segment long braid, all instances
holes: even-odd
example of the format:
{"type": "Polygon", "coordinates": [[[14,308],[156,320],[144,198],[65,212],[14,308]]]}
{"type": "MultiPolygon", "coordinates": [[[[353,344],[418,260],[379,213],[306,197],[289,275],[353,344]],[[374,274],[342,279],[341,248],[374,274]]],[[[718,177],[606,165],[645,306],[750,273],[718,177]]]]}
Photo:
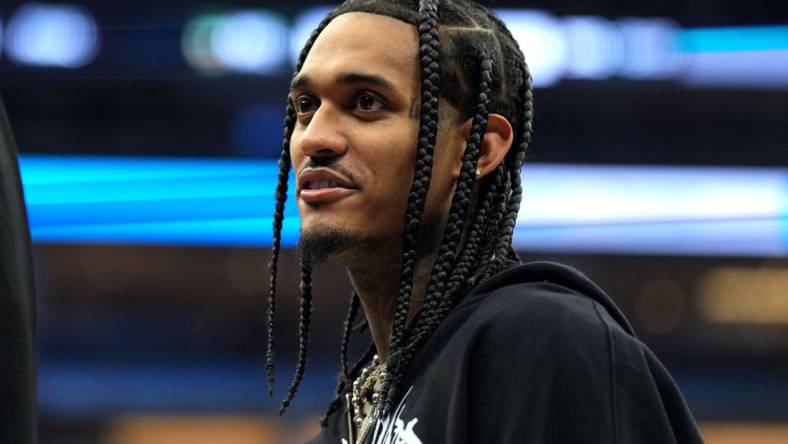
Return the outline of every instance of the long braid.
{"type": "Polygon", "coordinates": [[[532,84],[532,80],[526,64],[524,62],[521,68],[524,79],[522,96],[525,100],[522,111],[521,124],[521,139],[515,152],[514,163],[512,169],[513,192],[510,198],[510,215],[508,220],[511,220],[511,226],[506,225],[509,231],[505,235],[504,240],[508,248],[511,249],[514,228],[519,210],[522,197],[521,172],[521,167],[524,162],[527,149],[530,144],[532,135],[533,101],[532,84]]]}
{"type": "Polygon", "coordinates": [[[289,143],[296,117],[292,104],[288,101],[285,114],[283,147],[279,159],[279,171],[275,196],[276,201],[273,222],[273,233],[271,257],[269,262],[270,280],[267,314],[267,330],[268,330],[266,359],[267,391],[269,396],[273,395],[273,391],[275,367],[275,359],[273,347],[274,341],[274,329],[276,302],[276,288],[278,265],[281,241],[281,232],[284,216],[284,209],[287,196],[289,174],[291,167],[291,160],[289,150],[289,143]]]}
{"type": "Polygon", "coordinates": [[[310,325],[312,309],[312,287],[311,266],[307,264],[301,264],[301,271],[300,299],[299,320],[299,349],[297,363],[294,377],[287,394],[280,407],[279,415],[283,414],[291,402],[297,391],[304,374],[308,352],[310,337],[310,325]]]}
{"type": "Polygon", "coordinates": [[[432,164],[437,134],[437,129],[439,98],[439,38],[437,24],[437,6],[433,0],[420,0],[419,5],[419,36],[422,71],[421,76],[421,123],[418,137],[416,158],[414,172],[414,180],[409,194],[404,226],[403,254],[401,272],[401,283],[393,326],[394,335],[391,345],[392,350],[396,350],[402,343],[410,300],[416,255],[417,243],[421,228],[421,217],[431,179],[432,164]]]}
{"type": "Polygon", "coordinates": [[[510,256],[512,238],[522,197],[521,168],[532,137],[533,113],[533,97],[532,78],[520,46],[509,30],[501,20],[493,14],[488,14],[489,18],[494,22],[500,32],[507,36],[518,56],[514,58],[517,65],[517,73],[520,77],[517,81],[519,88],[517,96],[521,102],[519,121],[520,131],[518,131],[519,136],[515,143],[514,152],[508,155],[513,158],[511,170],[512,190],[508,205],[509,211],[501,229],[502,230],[496,254],[502,256],[510,256]]]}
{"type": "Polygon", "coordinates": [[[501,163],[496,170],[496,175],[492,178],[495,192],[492,201],[492,210],[487,224],[483,229],[483,234],[485,241],[480,254],[483,258],[482,265],[477,274],[477,283],[489,278],[500,266],[501,258],[495,254],[497,248],[499,237],[499,228],[507,211],[508,205],[508,198],[511,188],[511,177],[505,164],[501,163]]]}
{"type": "Polygon", "coordinates": [[[428,286],[423,307],[412,333],[410,341],[390,370],[393,380],[397,382],[390,387],[387,396],[390,402],[397,398],[401,382],[419,345],[432,333],[448,311],[450,295],[446,294],[446,286],[450,272],[454,265],[457,250],[463,230],[475,177],[475,172],[484,135],[486,131],[488,114],[487,107],[491,77],[492,62],[489,58],[482,58],[477,109],[473,120],[472,129],[466,147],[460,174],[452,201],[446,226],[439,251],[428,286]]]}
{"type": "MultiPolygon", "coordinates": [[[[447,294],[453,294],[460,288],[465,285],[473,285],[475,282],[474,274],[470,270],[479,269],[477,265],[484,259],[481,253],[482,246],[484,227],[489,223],[488,218],[492,207],[492,203],[494,196],[495,187],[494,183],[489,182],[489,190],[477,204],[476,214],[468,231],[467,239],[447,285],[447,294]]],[[[494,174],[499,174],[500,165],[493,173],[494,174]]]]}
{"type": "Polygon", "coordinates": [[[353,329],[353,324],[359,310],[360,302],[358,295],[354,292],[351,295],[348,311],[343,326],[343,331],[342,340],[340,348],[341,374],[346,380],[349,376],[348,371],[348,352],[349,344],[353,329]]]}
{"type": "MultiPolygon", "coordinates": [[[[419,46],[421,65],[421,119],[417,145],[417,153],[414,172],[414,180],[409,194],[404,226],[403,252],[400,275],[400,285],[392,328],[393,332],[389,352],[389,361],[396,361],[399,350],[406,338],[406,324],[411,298],[416,259],[417,244],[421,228],[421,218],[431,178],[433,156],[438,127],[440,65],[439,60],[440,42],[438,28],[438,6],[436,0],[419,0],[419,46]]],[[[389,390],[391,383],[391,371],[381,379],[382,391],[388,395],[380,398],[379,407],[384,414],[390,409],[393,397],[389,390]]]]}
{"type": "MultiPolygon", "coordinates": [[[[297,117],[295,110],[290,100],[287,100],[285,113],[282,148],[278,164],[279,168],[275,197],[276,201],[273,222],[273,232],[271,257],[269,262],[270,278],[267,314],[267,333],[266,358],[267,392],[269,396],[273,395],[275,376],[274,334],[276,303],[276,288],[278,269],[278,263],[281,247],[281,233],[284,217],[284,210],[287,197],[289,175],[291,168],[290,141],[297,117]]],[[[301,52],[296,65],[295,73],[299,72],[310,50],[318,36],[333,17],[330,15],[323,19],[310,36],[301,52]]]]}
{"type": "MultiPolygon", "coordinates": [[[[351,336],[353,332],[353,322],[354,322],[360,307],[360,301],[357,294],[354,291],[351,296],[347,314],[343,326],[343,332],[340,350],[341,372],[339,378],[339,382],[336,388],[335,395],[327,412],[321,420],[321,424],[324,424],[330,414],[338,408],[342,400],[342,395],[347,384],[351,377],[348,368],[348,348],[351,336]]],[[[353,368],[359,364],[357,362],[353,368]]]]}
{"type": "MultiPolygon", "coordinates": [[[[473,119],[472,131],[466,146],[466,151],[461,172],[453,199],[442,245],[443,254],[439,257],[431,279],[432,287],[428,289],[422,314],[418,319],[408,350],[408,360],[412,359],[412,355],[422,342],[432,334],[451,307],[454,294],[461,287],[450,280],[452,268],[457,271],[456,265],[460,265],[464,272],[468,272],[466,255],[466,266],[456,263],[460,239],[466,218],[466,211],[470,206],[471,190],[474,185],[476,166],[486,130],[488,111],[489,83],[491,79],[492,61],[484,57],[481,65],[480,82],[476,115],[473,119]]],[[[465,243],[474,251],[478,246],[478,236],[474,236],[470,243],[465,243]]],[[[398,376],[403,376],[404,368],[398,376]]]]}
{"type": "MultiPolygon", "coordinates": [[[[455,266],[455,255],[464,226],[472,188],[475,181],[475,171],[486,131],[489,113],[487,108],[489,101],[492,66],[492,59],[482,56],[476,113],[473,119],[472,130],[466,147],[466,151],[460,175],[450,211],[450,216],[443,242],[447,247],[448,253],[443,259],[443,267],[437,277],[442,282],[425,298],[425,307],[428,301],[434,302],[429,308],[435,312],[431,319],[424,319],[424,325],[420,330],[418,326],[414,329],[414,342],[416,346],[434,331],[452,305],[453,294],[458,288],[448,288],[448,274],[455,266]]],[[[437,278],[433,273],[432,279],[437,278]]]]}

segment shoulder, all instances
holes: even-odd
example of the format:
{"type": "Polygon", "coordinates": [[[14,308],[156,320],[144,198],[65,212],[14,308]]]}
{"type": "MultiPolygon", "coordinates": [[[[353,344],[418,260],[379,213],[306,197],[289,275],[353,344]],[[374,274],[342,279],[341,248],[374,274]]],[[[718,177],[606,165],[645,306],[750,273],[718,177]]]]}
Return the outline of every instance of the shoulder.
{"type": "Polygon", "coordinates": [[[530,399],[562,405],[581,399],[589,403],[607,403],[607,397],[616,382],[614,369],[619,361],[638,360],[642,345],[638,340],[623,330],[606,312],[604,307],[594,299],[557,284],[546,282],[529,282],[509,285],[491,291],[483,296],[463,327],[471,338],[468,363],[472,377],[485,392],[494,392],[511,389],[519,393],[526,393],[530,399]],[[561,388],[558,392],[548,387],[557,383],[561,388]],[[623,344],[627,352],[619,353],[623,344]]]}
{"type": "Polygon", "coordinates": [[[646,345],[636,338],[626,319],[610,298],[587,278],[571,269],[540,264],[527,270],[515,268],[494,282],[480,285],[458,308],[465,311],[464,336],[472,340],[467,346],[466,362],[474,417],[487,422],[480,430],[495,429],[503,419],[483,417],[485,411],[505,411],[510,413],[509,424],[518,434],[536,431],[533,441],[571,442],[701,442],[692,418],[680,393],[666,370],[646,345]],[[537,424],[529,420],[535,412],[540,415],[537,424]],[[543,432],[554,438],[548,440],[543,432]]]}
{"type": "Polygon", "coordinates": [[[581,336],[585,332],[611,331],[618,335],[634,338],[634,333],[627,319],[609,296],[589,278],[574,268],[561,264],[549,262],[533,262],[513,265],[484,281],[471,290],[457,307],[471,328],[475,326],[485,329],[488,333],[505,334],[509,332],[536,333],[540,335],[581,336]]]}
{"type": "Polygon", "coordinates": [[[572,362],[592,367],[609,367],[611,359],[626,359],[642,354],[642,343],[623,326],[608,312],[608,308],[593,297],[556,283],[542,281],[514,283],[476,294],[475,307],[467,307],[471,312],[463,326],[474,339],[473,344],[474,355],[484,360],[501,359],[561,364],[572,362]],[[615,349],[625,349],[626,353],[618,353],[615,349]]]}
{"type": "Polygon", "coordinates": [[[560,285],[548,282],[526,282],[501,287],[484,294],[478,294],[479,300],[475,309],[467,321],[472,324],[476,324],[492,334],[503,334],[510,332],[518,334],[531,333],[538,333],[542,336],[549,334],[575,335],[585,330],[596,330],[613,328],[615,323],[606,313],[606,309],[592,298],[560,285]]]}

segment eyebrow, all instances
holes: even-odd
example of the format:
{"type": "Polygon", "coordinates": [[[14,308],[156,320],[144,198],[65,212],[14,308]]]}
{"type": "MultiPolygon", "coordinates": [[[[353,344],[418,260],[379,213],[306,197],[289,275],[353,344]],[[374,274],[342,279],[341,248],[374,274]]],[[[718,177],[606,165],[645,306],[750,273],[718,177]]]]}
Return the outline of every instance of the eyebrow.
{"type": "MultiPolygon", "coordinates": [[[[372,85],[393,91],[396,91],[396,87],[390,81],[379,75],[366,73],[360,73],[352,72],[340,74],[336,79],[336,83],[347,85],[365,84],[372,85]]],[[[299,74],[292,80],[290,87],[290,91],[300,88],[308,86],[312,83],[312,79],[306,75],[299,74]]]]}

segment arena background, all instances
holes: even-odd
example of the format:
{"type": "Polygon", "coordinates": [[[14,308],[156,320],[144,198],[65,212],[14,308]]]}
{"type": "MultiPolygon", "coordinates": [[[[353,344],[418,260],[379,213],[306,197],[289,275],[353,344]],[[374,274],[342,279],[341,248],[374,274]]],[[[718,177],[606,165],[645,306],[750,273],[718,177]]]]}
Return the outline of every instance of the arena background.
{"type": "MultiPolygon", "coordinates": [[[[296,349],[296,279],[292,250],[299,226],[294,206],[288,206],[277,349],[280,362],[276,397],[265,396],[263,320],[277,155],[280,149],[283,107],[295,53],[326,8],[306,2],[164,2],[100,1],[41,3],[4,0],[0,6],[0,88],[21,153],[20,162],[33,239],[38,291],[38,373],[40,441],[46,444],[270,443],[300,442],[310,435],[334,388],[342,316],[350,287],[341,268],[327,264],[316,271],[313,349],[305,381],[290,413],[282,420],[275,413],[291,374],[296,349]]],[[[536,2],[495,1],[492,6],[511,26],[532,68],[536,89],[536,121],[533,147],[523,172],[525,196],[514,243],[525,260],[559,260],[580,268],[606,289],[632,320],[640,336],[666,364],[685,395],[709,443],[788,443],[788,6],[784,2],[682,1],[536,2]]]]}

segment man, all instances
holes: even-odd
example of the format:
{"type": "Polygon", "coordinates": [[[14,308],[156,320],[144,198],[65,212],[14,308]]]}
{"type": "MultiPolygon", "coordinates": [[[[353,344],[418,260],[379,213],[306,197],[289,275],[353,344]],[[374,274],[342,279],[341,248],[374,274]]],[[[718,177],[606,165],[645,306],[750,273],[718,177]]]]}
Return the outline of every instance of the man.
{"type": "MultiPolygon", "coordinates": [[[[297,203],[301,219],[299,250],[302,270],[299,360],[294,380],[281,408],[288,407],[304,374],[311,308],[311,266],[329,258],[346,266],[353,288],[342,347],[342,372],[336,398],[327,412],[317,443],[564,443],[635,443],[702,442],[683,399],[665,370],[634,334],[621,313],[599,288],[571,268],[549,263],[521,264],[510,244],[521,198],[520,170],[531,135],[532,109],[531,78],[521,52],[504,24],[484,8],[466,0],[436,1],[351,0],[341,5],[322,22],[305,45],[290,88],[275,213],[269,321],[273,320],[280,233],[289,169],[295,170],[297,203]],[[360,305],[373,340],[369,351],[352,369],[347,363],[347,344],[360,305]]],[[[273,327],[269,324],[269,385],[273,374],[271,344],[273,327]]]]}

